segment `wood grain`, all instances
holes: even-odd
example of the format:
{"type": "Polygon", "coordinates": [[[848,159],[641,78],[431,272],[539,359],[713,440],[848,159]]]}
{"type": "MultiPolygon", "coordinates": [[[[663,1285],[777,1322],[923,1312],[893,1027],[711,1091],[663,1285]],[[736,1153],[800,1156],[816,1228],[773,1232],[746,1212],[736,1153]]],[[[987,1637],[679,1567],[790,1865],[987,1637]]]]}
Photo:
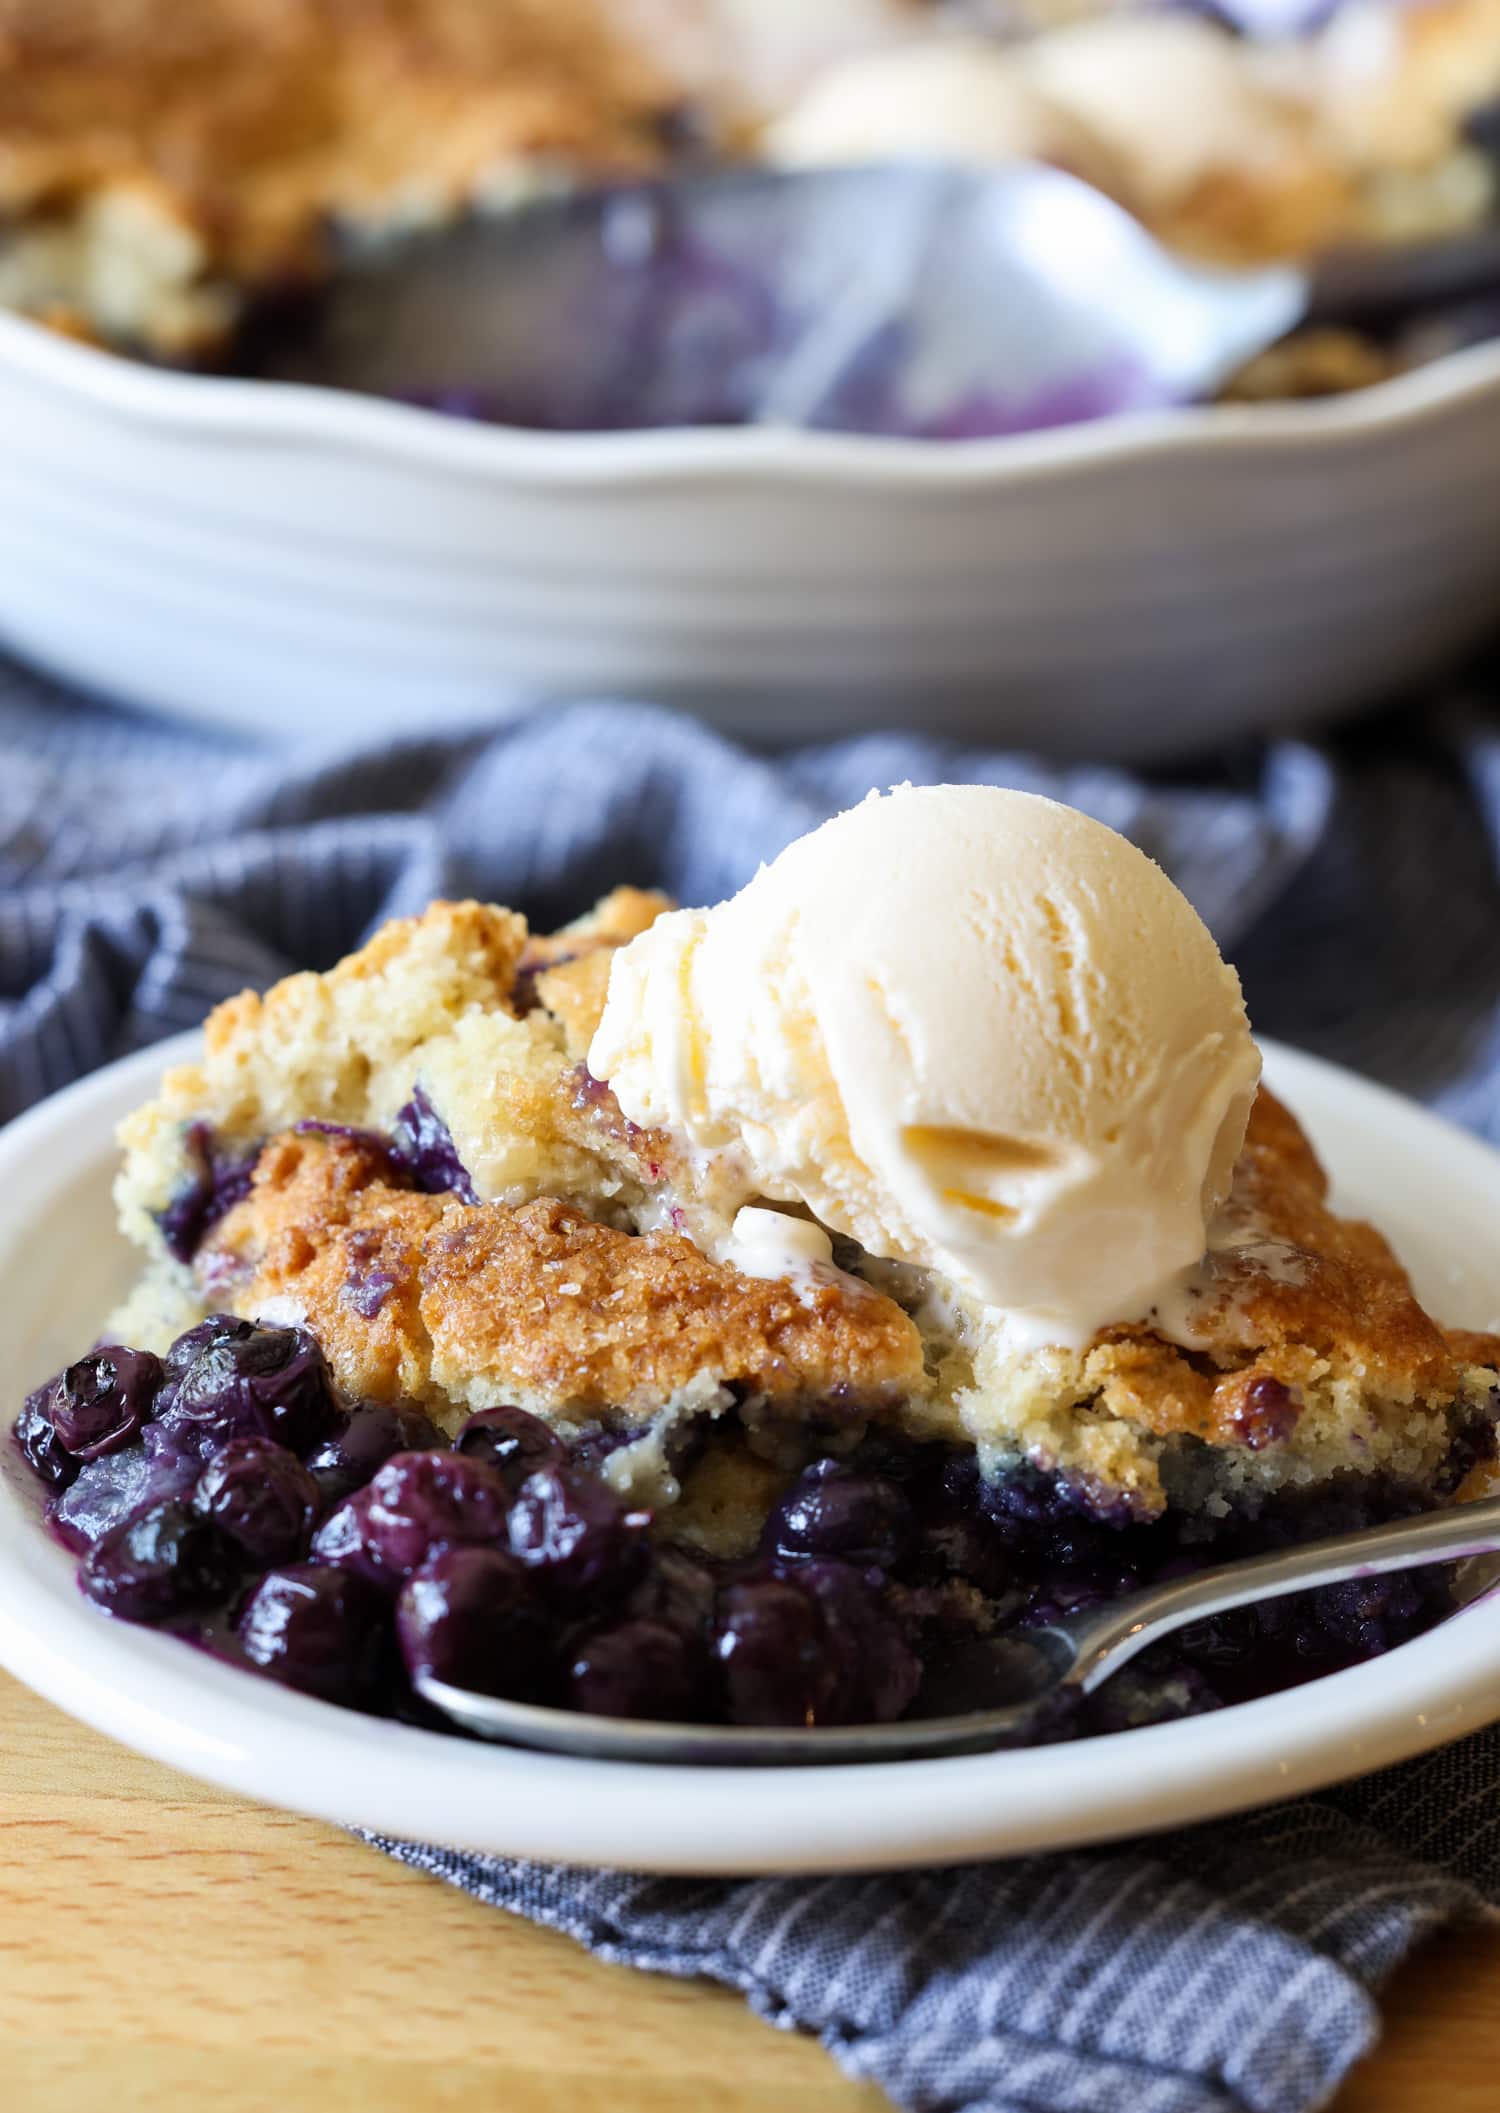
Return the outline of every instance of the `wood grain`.
{"type": "MultiPolygon", "coordinates": [[[[381,1858],[328,1826],[257,1808],[141,1759],[87,1731],[0,1676],[0,2096],[7,2113],[170,2113],[201,2101],[227,2113],[529,2113],[881,2113],[881,2095],[846,2081],[817,2044],[771,2030],[728,1993],[603,1966],[560,1936],[535,1930],[381,1858]]],[[[1385,2046],[1338,2100],[1336,2113],[1492,2113],[1500,2094],[1500,1935],[1487,1932],[1439,1942],[1397,1984],[1385,2046]]]]}

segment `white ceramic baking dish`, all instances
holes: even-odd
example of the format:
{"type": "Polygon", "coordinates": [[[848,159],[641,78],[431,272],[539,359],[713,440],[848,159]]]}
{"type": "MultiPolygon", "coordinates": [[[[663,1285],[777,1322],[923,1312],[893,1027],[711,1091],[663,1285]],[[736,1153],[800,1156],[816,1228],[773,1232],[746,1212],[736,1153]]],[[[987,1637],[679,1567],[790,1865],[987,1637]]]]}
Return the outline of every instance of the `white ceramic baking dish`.
{"type": "Polygon", "coordinates": [[[1149,413],[990,442],[914,443],[759,429],[564,436],[481,427],[346,392],[165,373],[101,353],[0,313],[0,636],[22,655],[110,697],[195,718],[280,733],[410,728],[588,692],[684,701],[752,737],[819,736],[880,722],[913,722],[1001,742],[1138,760],[1192,751],[1244,734],[1348,712],[1429,676],[1480,640],[1500,599],[1500,345],[1479,346],[1367,391],[1321,402],[1149,413]]]}

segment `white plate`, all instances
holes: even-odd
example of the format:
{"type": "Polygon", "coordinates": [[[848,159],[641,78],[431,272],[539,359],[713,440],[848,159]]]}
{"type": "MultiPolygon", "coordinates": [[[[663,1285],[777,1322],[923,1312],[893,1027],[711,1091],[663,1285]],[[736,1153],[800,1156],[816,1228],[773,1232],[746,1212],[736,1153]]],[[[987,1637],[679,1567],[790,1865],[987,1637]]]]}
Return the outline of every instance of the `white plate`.
{"type": "MultiPolygon", "coordinates": [[[[0,1664],[82,1720],[191,1773],[278,1805],[399,1836],[542,1859],[705,1874],[892,1866],[1053,1848],[1206,1818],[1376,1768],[1500,1717],[1500,1598],[1481,1601],[1428,1635],[1362,1667],[1203,1718],[1029,1752],[862,1767],[758,1771],[607,1765],[472,1744],[343,1712],[214,1661],[175,1640],[105,1619],[77,1593],[71,1559],[43,1533],[30,1477],[8,1444],[0,1468],[0,1664]]],[[[91,1337],[126,1268],[107,1204],[114,1121],[149,1092],[162,1062],[182,1057],[192,1040],[133,1058],[60,1095],[0,1135],[5,1393],[13,1401],[91,1337]]],[[[1379,1219],[1413,1268],[1419,1290],[1454,1322],[1491,1323],[1500,1297],[1500,1155],[1400,1099],[1308,1057],[1270,1047],[1267,1076],[1305,1120],[1335,1174],[1341,1203],[1379,1219]]]]}
{"type": "Polygon", "coordinates": [[[751,736],[807,738],[898,722],[1057,751],[1143,760],[1362,706],[1430,676],[1492,629],[1500,574],[1500,345],[1480,346],[1369,390],[1322,402],[1141,414],[1004,440],[935,444],[764,430],[572,436],[485,429],[345,392],[161,373],[71,342],[11,314],[0,314],[0,641],[101,694],[219,724],[297,736],[421,730],[446,719],[499,716],[535,699],[623,694],[688,704],[751,736]]]}

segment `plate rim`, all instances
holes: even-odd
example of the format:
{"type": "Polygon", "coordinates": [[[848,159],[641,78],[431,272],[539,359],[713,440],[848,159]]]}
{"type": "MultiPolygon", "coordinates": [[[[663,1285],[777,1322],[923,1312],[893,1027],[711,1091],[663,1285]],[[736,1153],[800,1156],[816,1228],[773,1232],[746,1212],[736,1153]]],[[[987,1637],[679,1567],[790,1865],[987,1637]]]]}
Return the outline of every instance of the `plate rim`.
{"type": "Polygon", "coordinates": [[[0,375],[8,368],[95,412],[115,413],[198,442],[211,433],[235,442],[307,444],[380,455],[479,480],[541,486],[727,483],[897,487],[933,495],[1023,483],[1071,469],[1281,449],[1300,452],[1315,444],[1353,449],[1421,431],[1444,416],[1500,394],[1500,340],[1459,348],[1420,367],[1339,396],[1268,403],[1202,405],[1130,412],[1038,432],[939,442],[773,428],[689,428],[617,433],[554,433],[465,423],[427,408],[320,385],[216,376],[161,368],[62,335],[19,312],[0,310],[0,375]]]}
{"type": "MultiPolygon", "coordinates": [[[[951,1759],[755,1770],[596,1762],[475,1744],[355,1715],[260,1680],[154,1633],[112,1625],[71,1590],[69,1557],[42,1534],[18,1459],[0,1463],[0,1666],[69,1713],[144,1753],[228,1789],[320,1818],[390,1836],[546,1861],[704,1875],[887,1868],[1060,1849],[1188,1824],[1314,1789],[1415,1754],[1500,1718],[1500,1596],[1480,1600],[1432,1632],[1368,1664],[1211,1715],[1065,1745],[951,1759]]],[[[0,1131],[0,1256],[51,1198],[113,1153],[112,1124],[168,1064],[191,1056],[199,1038],[191,1034],[137,1053],[63,1090],[0,1131]]],[[[1500,1152],[1413,1102],[1325,1061],[1263,1039],[1269,1081],[1291,1101],[1351,1100],[1363,1124],[1469,1158],[1473,1186],[1500,1185],[1500,1152]]]]}

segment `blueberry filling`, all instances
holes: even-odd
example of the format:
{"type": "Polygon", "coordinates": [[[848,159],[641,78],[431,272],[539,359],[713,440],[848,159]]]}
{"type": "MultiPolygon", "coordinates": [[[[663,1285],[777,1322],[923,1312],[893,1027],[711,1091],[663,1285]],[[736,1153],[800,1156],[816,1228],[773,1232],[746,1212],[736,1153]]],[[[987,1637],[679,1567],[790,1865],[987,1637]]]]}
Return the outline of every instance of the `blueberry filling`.
{"type": "Polygon", "coordinates": [[[441,1433],[421,1411],[410,1407],[395,1408],[364,1402],[342,1416],[335,1428],[307,1455],[305,1463],[319,1491],[323,1509],[329,1511],[367,1484],[380,1466],[396,1452],[438,1450],[446,1443],[441,1433]]]}
{"type": "Polygon", "coordinates": [[[381,1594],[361,1577],[333,1565],[300,1564],[270,1571],[255,1588],[240,1614],[236,1629],[238,1647],[246,1661],[285,1684],[324,1700],[356,1708],[378,1708],[389,1682],[389,1614],[381,1594]]]}
{"type": "Polygon", "coordinates": [[[381,1266],[379,1259],[381,1240],[378,1232],[368,1228],[351,1230],[346,1235],[345,1244],[349,1262],[341,1294],[342,1301],[363,1320],[372,1321],[379,1317],[396,1285],[396,1278],[393,1272],[381,1266]]]}
{"type": "Polygon", "coordinates": [[[535,1470],[562,1462],[566,1448],[544,1421],[518,1408],[502,1405],[477,1412],[466,1420],[453,1442],[458,1453],[480,1460],[500,1473],[513,1493],[535,1470]]]}
{"type": "MultiPolygon", "coordinates": [[[[1211,1522],[1181,1512],[1143,1519],[1128,1504],[1026,1467],[989,1482],[967,1449],[879,1432],[804,1464],[771,1511],[757,1549],[738,1561],[716,1560],[658,1538],[601,1475],[618,1432],[563,1436],[517,1406],[473,1414],[450,1446],[418,1407],[340,1402],[315,1338],[219,1315],[186,1332],[160,1360],[116,1345],[93,1352],[27,1398],[13,1428],[19,1452],[45,1490],[52,1530],[77,1555],[83,1592],[115,1617],[168,1627],[323,1701],[426,1722],[410,1683],[426,1674],[484,1692],[602,1714],[772,1726],[875,1722],[982,1707],[995,1683],[1010,1692],[1029,1626],[1206,1564],[1399,1516],[1431,1500],[1385,1479],[1356,1476],[1211,1522]]],[[[1382,1653],[1452,1611],[1443,1572],[1361,1579],[1205,1621],[1154,1647],[1088,1704],[1057,1709],[1032,1735],[1065,1738],[1224,1706],[1382,1653]]],[[[1247,1393],[1246,1414],[1272,1425],[1297,1411],[1294,1396],[1274,1383],[1247,1393]]],[[[1479,1431],[1454,1446],[1461,1467],[1494,1439],[1479,1431]]]]}
{"type": "Polygon", "coordinates": [[[230,1153],[222,1149],[210,1125],[197,1121],[186,1130],[186,1145],[190,1166],[189,1176],[156,1220],[167,1250],[180,1262],[189,1263],[209,1231],[249,1192],[258,1151],[230,1153]]]}
{"type": "Polygon", "coordinates": [[[343,1566],[392,1594],[436,1551],[457,1544],[499,1544],[505,1537],[510,1494],[502,1477],[483,1463],[451,1451],[398,1452],[379,1467],[369,1484],[354,1493],[323,1521],[313,1540],[314,1557],[343,1566]]]}
{"type": "MultiPolygon", "coordinates": [[[[419,1084],[397,1115],[390,1135],[339,1122],[310,1118],[295,1123],[294,1133],[349,1138],[384,1159],[390,1182],[429,1193],[451,1193],[470,1205],[480,1201],[475,1186],[457,1151],[447,1126],[419,1084]]],[[[179,1262],[190,1265],[207,1235],[250,1192],[261,1145],[227,1147],[207,1121],[196,1121],[184,1133],[189,1172],[165,1208],[154,1215],[167,1251],[179,1262]]],[[[354,1268],[344,1298],[362,1318],[375,1319],[395,1282],[373,1262],[354,1268]]]]}
{"type": "Polygon", "coordinates": [[[214,1523],[177,1498],[151,1504],[108,1531],[87,1551],[80,1569],[80,1583],[89,1598],[124,1619],[142,1623],[159,1623],[209,1605],[223,1597],[235,1581],[238,1565],[235,1549],[214,1523]]]}
{"type": "Polygon", "coordinates": [[[53,1385],[45,1407],[59,1444],[78,1463],[86,1463],[122,1449],[141,1434],[162,1378],[162,1366],[153,1355],[111,1345],[67,1367],[53,1385]]]}
{"type": "Polygon", "coordinates": [[[338,1410],[322,1352],[309,1332],[300,1328],[272,1328],[240,1322],[196,1346],[195,1356],[168,1359],[171,1381],[155,1404],[155,1418],[183,1445],[197,1445],[205,1454],[234,1438],[269,1438],[300,1455],[326,1435],[336,1422],[338,1410]]]}
{"type": "Polygon", "coordinates": [[[395,1621],[402,1657],[412,1677],[427,1673],[448,1684],[519,1700],[536,1697],[546,1689],[550,1658],[550,1628],[524,1567],[509,1552],[487,1545],[449,1545],[428,1558],[402,1586],[395,1621]]]}
{"type": "Polygon", "coordinates": [[[321,1501],[319,1487],[302,1461],[269,1439],[251,1437],[229,1441],[210,1457],[193,1488],[193,1510],[214,1523],[238,1548],[247,1562],[267,1567],[296,1561],[306,1554],[321,1501]]]}
{"type": "Polygon", "coordinates": [[[479,1200],[469,1173],[460,1160],[447,1125],[437,1113],[424,1090],[418,1085],[397,1116],[391,1142],[392,1155],[408,1172],[415,1186],[429,1193],[451,1192],[470,1205],[479,1200]]]}

